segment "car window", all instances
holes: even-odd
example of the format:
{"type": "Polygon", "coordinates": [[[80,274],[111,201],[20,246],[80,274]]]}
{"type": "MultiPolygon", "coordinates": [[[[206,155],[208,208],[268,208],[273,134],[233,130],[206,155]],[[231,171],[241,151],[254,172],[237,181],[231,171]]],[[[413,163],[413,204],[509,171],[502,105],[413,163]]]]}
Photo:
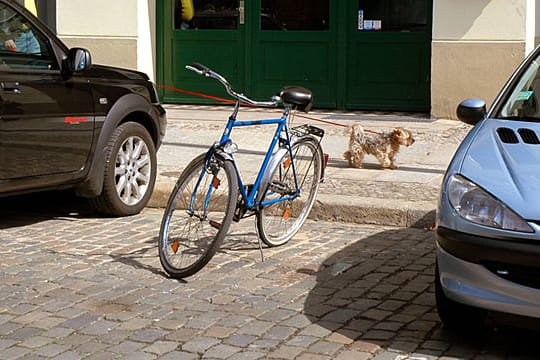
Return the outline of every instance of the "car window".
{"type": "Polygon", "coordinates": [[[52,53],[49,41],[39,30],[34,27],[22,16],[6,5],[0,3],[0,71],[11,69],[39,70],[58,69],[56,60],[52,53]]]}
{"type": "Polygon", "coordinates": [[[539,105],[540,87],[539,58],[535,58],[529,65],[516,84],[512,92],[503,106],[501,112],[500,117],[505,118],[527,118],[535,120],[540,120],[540,103],[539,105]]]}

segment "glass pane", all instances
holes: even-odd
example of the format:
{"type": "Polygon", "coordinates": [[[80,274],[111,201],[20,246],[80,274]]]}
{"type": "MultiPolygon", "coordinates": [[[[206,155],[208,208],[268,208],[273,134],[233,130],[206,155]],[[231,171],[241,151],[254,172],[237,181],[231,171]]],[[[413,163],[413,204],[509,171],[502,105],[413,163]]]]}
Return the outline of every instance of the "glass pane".
{"type": "Polygon", "coordinates": [[[329,27],[329,0],[261,0],[261,26],[262,30],[307,30],[326,31],[329,27]]]}
{"type": "Polygon", "coordinates": [[[503,118],[513,117],[526,118],[537,121],[540,116],[540,107],[537,100],[540,93],[540,78],[539,73],[540,63],[540,59],[536,58],[530,65],[516,84],[514,90],[506,101],[499,116],[503,118]]]}
{"type": "Polygon", "coordinates": [[[25,18],[8,7],[2,4],[0,7],[0,57],[2,60],[2,70],[15,69],[37,69],[42,70],[57,69],[56,61],[50,55],[48,42],[45,37],[41,35],[38,30],[33,28],[31,24],[25,18]]]}
{"type": "Polygon", "coordinates": [[[175,22],[175,28],[185,30],[191,29],[194,30],[202,29],[223,30],[234,30],[238,28],[238,0],[175,0],[174,14],[175,22]]]}
{"type": "Polygon", "coordinates": [[[428,30],[428,20],[429,0],[358,0],[358,30],[363,31],[381,30],[384,31],[399,31],[403,32],[428,30]]]}

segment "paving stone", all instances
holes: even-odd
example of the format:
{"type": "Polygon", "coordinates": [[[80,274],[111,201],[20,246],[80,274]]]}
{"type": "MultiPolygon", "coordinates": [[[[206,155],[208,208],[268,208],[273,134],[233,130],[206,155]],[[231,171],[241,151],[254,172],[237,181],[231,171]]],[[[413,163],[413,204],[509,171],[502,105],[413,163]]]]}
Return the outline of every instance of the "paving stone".
{"type": "Polygon", "coordinates": [[[296,331],[296,329],[291,327],[281,326],[278,325],[271,328],[270,330],[263,334],[262,338],[277,340],[285,340],[292,336],[296,331]]]}
{"type": "Polygon", "coordinates": [[[362,352],[350,350],[347,350],[340,353],[333,359],[338,360],[367,360],[372,358],[372,354],[366,352],[362,352]]]}
{"type": "Polygon", "coordinates": [[[241,328],[239,332],[243,334],[249,335],[260,336],[273,327],[273,323],[268,321],[252,320],[254,321],[250,322],[248,326],[245,326],[241,328]]]}
{"type": "Polygon", "coordinates": [[[200,359],[199,355],[187,352],[174,351],[164,355],[164,356],[160,357],[160,360],[193,360],[200,359]]]}
{"type": "Polygon", "coordinates": [[[224,339],[223,342],[230,345],[241,347],[245,347],[250,344],[257,340],[257,336],[245,335],[232,335],[229,337],[224,339]]]}
{"type": "Polygon", "coordinates": [[[208,337],[199,337],[188,341],[182,345],[182,350],[195,353],[203,353],[213,346],[214,346],[220,342],[216,339],[208,337]]]}
{"type": "Polygon", "coordinates": [[[144,344],[138,343],[140,342],[128,341],[124,341],[117,345],[111,347],[110,346],[108,350],[112,352],[117,353],[130,354],[144,347],[144,344]]]}
{"type": "Polygon", "coordinates": [[[137,341],[148,343],[152,343],[164,337],[165,337],[168,332],[166,331],[161,330],[157,329],[142,329],[144,330],[137,331],[134,335],[130,337],[132,340],[137,341]]]}
{"type": "Polygon", "coordinates": [[[327,355],[331,356],[333,355],[339,350],[343,348],[343,344],[341,344],[334,342],[326,341],[322,340],[324,341],[319,341],[315,343],[308,348],[308,351],[313,353],[327,355]]]}
{"type": "Polygon", "coordinates": [[[175,342],[169,341],[157,341],[142,349],[146,352],[158,355],[162,355],[170,352],[175,350],[178,346],[179,345],[175,342]]]}
{"type": "Polygon", "coordinates": [[[233,355],[228,358],[228,360],[255,360],[265,358],[266,356],[264,353],[255,351],[243,351],[245,352],[240,352],[233,355]]]}
{"type": "Polygon", "coordinates": [[[69,347],[56,344],[49,344],[47,345],[39,348],[35,350],[35,354],[40,355],[51,358],[52,357],[56,356],[70,349],[69,348],[69,347]]]}
{"type": "Polygon", "coordinates": [[[101,335],[106,334],[113,330],[114,329],[120,325],[116,322],[104,320],[99,320],[95,322],[94,322],[88,326],[85,327],[79,330],[81,334],[94,335],[101,335]]]}
{"type": "Polygon", "coordinates": [[[211,348],[204,352],[203,359],[206,358],[225,359],[229,358],[233,355],[241,351],[241,348],[231,346],[222,344],[220,344],[211,348]]]}

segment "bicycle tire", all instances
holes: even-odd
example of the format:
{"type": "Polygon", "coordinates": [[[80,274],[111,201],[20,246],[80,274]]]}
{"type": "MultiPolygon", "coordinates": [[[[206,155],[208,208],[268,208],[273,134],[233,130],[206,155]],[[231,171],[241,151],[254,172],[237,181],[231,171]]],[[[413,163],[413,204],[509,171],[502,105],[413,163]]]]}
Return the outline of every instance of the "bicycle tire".
{"type": "MultiPolygon", "coordinates": [[[[323,162],[322,150],[318,141],[310,137],[302,137],[292,145],[293,159],[300,191],[300,195],[292,200],[277,202],[263,207],[257,214],[257,230],[262,242],[271,247],[282,245],[289,241],[299,230],[309,215],[315,200],[322,174],[323,162]]],[[[271,188],[277,185],[282,188],[285,184],[288,190],[284,193],[295,190],[293,171],[289,160],[290,154],[286,151],[275,170],[262,198],[264,202],[284,196],[271,188]]]]}
{"type": "Polygon", "coordinates": [[[204,166],[206,154],[201,154],[190,162],[180,176],[169,198],[161,223],[158,248],[160,261],[165,271],[173,278],[183,278],[193,275],[204,267],[214,255],[227,233],[233,219],[238,193],[238,181],[232,162],[213,154],[210,167],[212,172],[205,170],[200,184],[195,194],[192,214],[188,211],[193,193],[204,166]],[[214,187],[209,200],[207,214],[204,214],[204,203],[210,186],[214,187]]]}

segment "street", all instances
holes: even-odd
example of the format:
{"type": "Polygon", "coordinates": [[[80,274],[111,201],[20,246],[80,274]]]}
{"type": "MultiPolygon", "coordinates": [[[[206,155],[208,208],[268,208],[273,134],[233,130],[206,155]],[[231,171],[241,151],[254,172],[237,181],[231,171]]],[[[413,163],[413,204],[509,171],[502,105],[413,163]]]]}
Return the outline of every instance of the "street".
{"type": "Polygon", "coordinates": [[[97,215],[67,192],[0,198],[0,285],[0,359],[260,359],[264,358],[414,360],[427,359],[538,359],[536,344],[540,331],[527,329],[529,321],[512,318],[475,337],[464,337],[442,328],[435,307],[433,279],[435,257],[433,233],[425,229],[308,221],[300,233],[289,243],[277,248],[264,248],[264,262],[260,254],[253,217],[234,224],[221,249],[202,271],[184,281],[169,279],[161,268],[156,247],[162,210],[146,208],[140,215],[124,218],[108,218],[97,215]]]}

